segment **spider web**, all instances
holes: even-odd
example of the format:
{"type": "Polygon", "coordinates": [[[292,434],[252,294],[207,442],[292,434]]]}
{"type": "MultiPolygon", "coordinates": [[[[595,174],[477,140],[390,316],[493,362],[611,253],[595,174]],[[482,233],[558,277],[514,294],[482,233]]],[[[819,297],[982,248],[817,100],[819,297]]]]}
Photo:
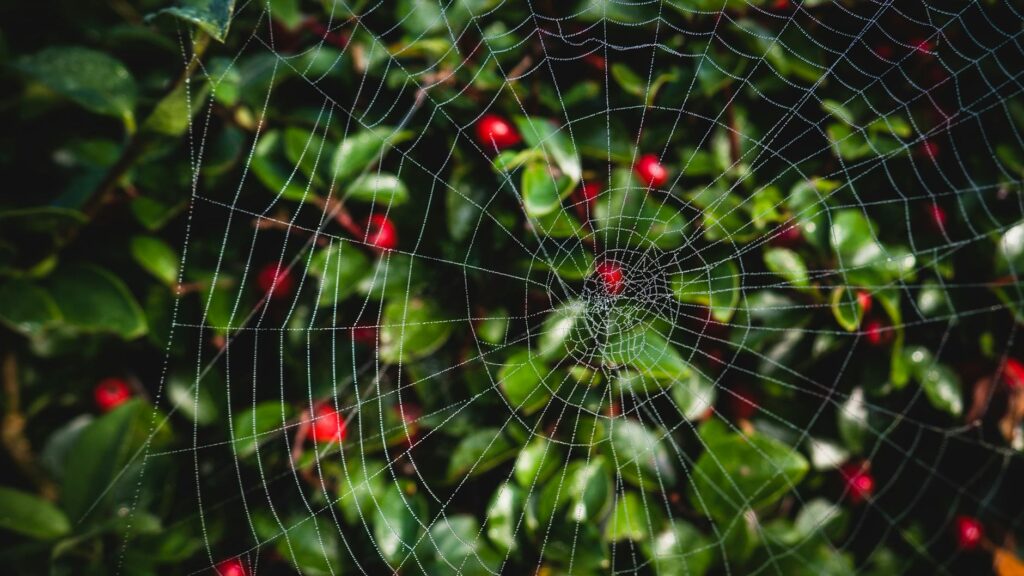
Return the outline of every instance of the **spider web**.
{"type": "MultiPolygon", "coordinates": [[[[274,2],[238,6],[231,36],[243,38],[235,55],[199,63],[214,96],[235,87],[252,106],[242,170],[209,183],[223,144],[212,137],[221,122],[211,104],[192,121],[188,146],[194,172],[181,278],[210,274],[198,308],[177,302],[169,351],[186,345],[193,409],[216,387],[226,391],[219,436],[196,424],[185,450],[144,449],[144,470],[171,459],[193,470],[194,495],[177,522],[201,524],[209,572],[224,558],[238,557],[255,575],[289,562],[311,573],[576,573],[700,574],[710,565],[716,574],[954,572],[963,553],[944,547],[958,513],[982,517],[1012,533],[1021,524],[1000,499],[1019,471],[1020,455],[972,420],[960,392],[935,393],[900,370],[944,379],[970,333],[986,332],[999,371],[1016,345],[1020,284],[971,274],[971,260],[992,259],[993,242],[1021,220],[1020,171],[996,145],[1024,146],[1020,133],[1021,13],[1013,3],[759,3],[667,0],[574,3],[428,2],[302,5],[324,22],[314,35],[298,36],[273,24],[274,2]],[[378,182],[368,193],[308,177],[345,171],[335,149],[368,133],[387,143],[379,159],[346,179],[378,182]],[[472,130],[486,113],[525,115],[523,155],[499,154],[472,130]],[[398,247],[381,251],[351,227],[352,215],[384,214],[399,224],[398,247]],[[531,213],[522,164],[540,165],[538,186],[571,187],[552,215],[531,213]],[[308,442],[310,418],[324,404],[344,414],[348,435],[341,446],[308,442]],[[284,299],[251,294],[256,274],[268,260],[281,263],[296,287],[284,299]],[[877,485],[859,505],[836,469],[842,462],[870,466],[877,485]],[[630,170],[647,153],[672,169],[668,183],[646,187],[630,170]],[[275,141],[287,151],[277,188],[267,186],[261,146],[275,141]],[[608,291],[594,268],[611,262],[623,272],[621,290],[608,291]],[[817,249],[830,257],[766,264],[760,258],[768,249],[780,258],[817,249]],[[737,450],[766,472],[749,488],[746,469],[730,463],[737,450]],[[862,430],[859,454],[843,448],[844,425],[862,430]],[[866,293],[881,324],[870,330],[856,293],[866,293]],[[406,184],[408,201],[383,191],[391,174],[406,184]],[[928,228],[926,213],[942,205],[950,225],[928,228]],[[871,339],[885,339],[910,368],[871,347],[871,339]],[[856,250],[830,249],[844,231],[862,243],[856,250]],[[779,250],[798,229],[811,246],[779,250]],[[766,489],[786,494],[766,510],[758,504],[766,489]],[[593,203],[577,193],[587,183],[601,186],[593,203]],[[799,530],[781,530],[775,518],[796,518],[799,530]],[[537,384],[524,396],[509,391],[522,380],[537,384]],[[744,539],[759,542],[756,552],[740,554],[744,539]],[[793,477],[794,458],[811,471],[793,477]],[[476,452],[462,450],[467,437],[479,442],[476,452]],[[300,128],[284,134],[282,118],[300,128]],[[845,328],[832,315],[853,317],[845,328]],[[373,346],[355,336],[372,332],[373,346]]],[[[174,404],[153,423],[153,436],[181,409],[174,404]]]]}

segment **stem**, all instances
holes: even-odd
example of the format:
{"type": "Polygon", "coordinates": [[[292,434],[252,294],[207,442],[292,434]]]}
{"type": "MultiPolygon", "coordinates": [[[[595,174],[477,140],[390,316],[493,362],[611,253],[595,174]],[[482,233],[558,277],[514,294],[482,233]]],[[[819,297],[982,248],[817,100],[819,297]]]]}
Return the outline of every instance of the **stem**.
{"type": "Polygon", "coordinates": [[[20,409],[20,388],[18,377],[17,358],[13,352],[8,352],[4,357],[2,370],[3,376],[3,391],[6,403],[2,427],[2,436],[3,444],[11,459],[20,472],[35,485],[45,499],[55,501],[58,493],[56,485],[44,474],[37,464],[29,441],[24,434],[26,419],[20,409]]]}

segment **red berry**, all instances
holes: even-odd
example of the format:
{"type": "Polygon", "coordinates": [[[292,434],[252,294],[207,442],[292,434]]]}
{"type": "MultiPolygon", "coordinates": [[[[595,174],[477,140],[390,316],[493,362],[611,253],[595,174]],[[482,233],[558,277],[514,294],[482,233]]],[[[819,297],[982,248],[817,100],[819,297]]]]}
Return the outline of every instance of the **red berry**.
{"type": "Polygon", "coordinates": [[[854,464],[850,463],[842,467],[840,471],[844,478],[848,497],[853,503],[857,504],[865,501],[870,498],[873,493],[875,482],[866,464],[854,464]]]}
{"type": "Polygon", "coordinates": [[[873,301],[870,293],[866,290],[859,290],[856,295],[857,301],[860,308],[863,314],[867,314],[871,310],[873,301]]]}
{"type": "Polygon", "coordinates": [[[294,283],[287,269],[282,266],[281,263],[271,263],[264,266],[257,275],[257,284],[260,290],[271,298],[275,299],[285,297],[289,295],[294,287],[294,283]]]}
{"type": "Polygon", "coordinates": [[[791,3],[790,0],[775,0],[772,5],[772,8],[776,10],[785,10],[791,7],[791,3]]]}
{"type": "Polygon", "coordinates": [[[126,401],[132,396],[131,391],[127,383],[122,379],[114,377],[109,377],[100,381],[94,389],[94,399],[97,406],[102,412],[109,412],[126,401]]]}
{"type": "Polygon", "coordinates": [[[377,330],[375,326],[354,326],[351,331],[352,339],[358,344],[370,346],[375,346],[377,341],[377,330]]]}
{"type": "Polygon", "coordinates": [[[366,226],[367,242],[372,246],[380,250],[391,250],[397,247],[398,243],[398,238],[396,228],[393,222],[387,216],[376,214],[370,216],[367,221],[366,226]]]}
{"type": "Polygon", "coordinates": [[[980,545],[984,535],[984,530],[982,524],[976,518],[965,516],[958,516],[956,519],[957,541],[960,548],[967,551],[976,549],[980,545]]]}
{"type": "Polygon", "coordinates": [[[737,387],[728,393],[727,399],[729,410],[736,420],[749,420],[758,410],[757,398],[752,392],[744,387],[737,387]]]}
{"type": "Polygon", "coordinates": [[[667,182],[669,178],[668,170],[659,162],[658,157],[654,154],[645,154],[639,158],[634,168],[637,175],[645,184],[651,187],[659,188],[667,182]]]}
{"type": "Polygon", "coordinates": [[[783,228],[779,229],[775,235],[770,240],[772,244],[781,247],[793,248],[799,245],[802,241],[802,235],[799,226],[792,224],[788,224],[783,228]]]}
{"type": "Polygon", "coordinates": [[[875,54],[881,58],[887,60],[891,60],[894,53],[891,45],[887,44],[880,44],[874,48],[875,54]]]}
{"type": "Polygon", "coordinates": [[[605,58],[595,53],[592,53],[585,56],[584,55],[584,59],[588,64],[596,69],[601,70],[605,70],[606,66],[605,58]]]}
{"type": "Polygon", "coordinates": [[[394,406],[394,412],[402,421],[405,432],[410,438],[416,437],[419,431],[419,420],[422,415],[422,410],[418,405],[410,403],[399,403],[394,406]]]}
{"type": "Polygon", "coordinates": [[[611,295],[617,295],[621,293],[625,286],[624,276],[621,267],[617,264],[613,262],[600,262],[596,268],[596,273],[605,291],[611,295]]]}
{"type": "Polygon", "coordinates": [[[928,207],[928,214],[930,223],[935,230],[941,233],[945,231],[948,217],[944,208],[936,202],[932,202],[928,207]]]}
{"type": "Polygon", "coordinates": [[[933,49],[933,44],[929,40],[921,38],[912,40],[911,42],[917,52],[926,54],[931,52],[933,49]]]}
{"type": "Polygon", "coordinates": [[[930,140],[925,140],[920,147],[921,154],[926,157],[930,159],[935,159],[939,155],[940,151],[939,145],[930,140]]]}
{"type": "Polygon", "coordinates": [[[871,320],[864,326],[864,333],[869,344],[876,347],[888,344],[893,339],[893,331],[879,320],[871,320]]]}
{"type": "Polygon", "coordinates": [[[1001,377],[1005,385],[1012,390],[1020,390],[1024,389],[1024,364],[1013,358],[1007,358],[1001,377]]]}
{"type": "Polygon", "coordinates": [[[493,148],[502,149],[517,145],[521,142],[521,137],[514,127],[505,119],[497,115],[491,114],[487,114],[482,117],[475,126],[476,136],[479,143],[487,149],[493,148]]]}
{"type": "Polygon", "coordinates": [[[218,564],[215,569],[218,576],[248,576],[248,572],[240,559],[229,559],[218,564]]]}
{"type": "Polygon", "coordinates": [[[602,190],[601,184],[594,182],[589,182],[580,187],[580,194],[588,205],[592,205],[602,190]]]}
{"type": "Polygon", "coordinates": [[[315,411],[310,432],[310,437],[313,441],[318,443],[333,442],[340,442],[344,440],[347,434],[346,426],[343,415],[336,411],[332,406],[325,404],[317,408],[315,411]]]}

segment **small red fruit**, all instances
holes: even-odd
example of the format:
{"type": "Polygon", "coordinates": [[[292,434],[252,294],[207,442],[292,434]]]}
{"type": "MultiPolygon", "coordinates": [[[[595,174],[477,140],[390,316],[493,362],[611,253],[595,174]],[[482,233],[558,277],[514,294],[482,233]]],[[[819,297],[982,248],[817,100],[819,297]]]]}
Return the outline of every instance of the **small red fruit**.
{"type": "Polygon", "coordinates": [[[791,4],[790,0],[775,0],[772,5],[773,10],[786,10],[790,8],[791,4]]]}
{"type": "Polygon", "coordinates": [[[422,410],[418,405],[410,403],[399,403],[394,406],[394,412],[401,420],[406,434],[410,439],[415,439],[419,432],[419,420],[422,416],[422,410]]]}
{"type": "Polygon", "coordinates": [[[856,295],[857,301],[860,308],[863,314],[867,314],[871,310],[873,301],[872,298],[871,293],[866,290],[859,290],[856,295]]]}
{"type": "Polygon", "coordinates": [[[379,250],[391,250],[396,248],[398,244],[398,238],[396,228],[394,224],[387,216],[376,214],[369,217],[366,224],[367,243],[379,250]]]}
{"type": "Polygon", "coordinates": [[[606,66],[605,58],[595,53],[592,53],[584,56],[584,61],[594,68],[598,70],[605,70],[606,66]]]}
{"type": "Polygon", "coordinates": [[[477,123],[475,127],[477,141],[487,149],[493,148],[502,149],[517,145],[521,142],[521,137],[514,127],[506,119],[494,114],[485,114],[477,123]]]}
{"type": "Polygon", "coordinates": [[[932,202],[928,207],[929,222],[934,229],[940,233],[944,233],[946,229],[946,225],[948,217],[944,208],[936,202],[932,202]]]}
{"type": "Polygon", "coordinates": [[[248,576],[248,572],[240,559],[229,559],[218,564],[215,568],[215,570],[218,576],[248,576]]]}
{"type": "Polygon", "coordinates": [[[769,240],[773,245],[781,247],[792,248],[799,246],[803,238],[799,226],[792,224],[786,224],[784,228],[778,229],[777,233],[769,240]]]}
{"type": "Polygon", "coordinates": [[[340,442],[344,440],[347,434],[346,426],[343,415],[338,412],[330,405],[324,404],[316,409],[310,432],[310,437],[313,441],[318,443],[335,442],[340,442]]]}
{"type": "Polygon", "coordinates": [[[269,263],[264,266],[257,275],[257,284],[260,290],[270,298],[274,299],[286,297],[292,292],[294,286],[294,282],[286,268],[280,263],[269,263]]]}
{"type": "Polygon", "coordinates": [[[1001,376],[1002,380],[1007,387],[1012,390],[1020,390],[1024,389],[1024,364],[1013,358],[1008,358],[1003,369],[1001,376]]]}
{"type": "Polygon", "coordinates": [[[728,392],[727,400],[730,412],[736,420],[748,420],[757,412],[758,408],[756,396],[746,388],[739,387],[728,392]]]}
{"type": "Polygon", "coordinates": [[[658,158],[655,154],[644,154],[637,161],[634,168],[635,172],[641,180],[647,185],[654,188],[659,188],[667,182],[669,178],[668,170],[661,164],[658,158]]]}
{"type": "Polygon", "coordinates": [[[109,412],[126,401],[132,396],[131,391],[127,383],[122,379],[114,377],[109,377],[100,381],[94,389],[94,399],[97,406],[102,412],[109,412]]]}
{"type": "Polygon", "coordinates": [[[873,493],[875,483],[866,463],[856,464],[851,464],[846,465],[841,468],[840,472],[843,476],[845,482],[848,498],[855,504],[863,502],[870,498],[873,493]]]}
{"type": "Polygon", "coordinates": [[[377,341],[377,330],[375,326],[354,326],[351,331],[351,335],[354,342],[358,344],[370,346],[375,346],[377,341]]]}
{"type": "Polygon", "coordinates": [[[967,551],[976,549],[980,545],[984,535],[984,530],[982,524],[975,518],[961,515],[956,518],[957,543],[960,549],[967,551]]]}
{"type": "Polygon", "coordinates": [[[596,273],[605,291],[611,295],[617,295],[621,293],[625,286],[624,276],[621,267],[617,264],[613,262],[600,262],[596,268],[596,273]]]}
{"type": "Polygon", "coordinates": [[[927,54],[931,52],[934,47],[931,41],[923,38],[913,39],[911,42],[915,50],[919,53],[927,54]]]}
{"type": "Polygon", "coordinates": [[[587,204],[592,206],[594,202],[602,190],[601,184],[594,182],[589,182],[580,187],[580,194],[587,204]]]}
{"type": "Polygon", "coordinates": [[[885,324],[878,320],[872,320],[867,322],[864,328],[864,334],[869,344],[876,347],[882,346],[887,344],[893,339],[893,331],[888,328],[885,324]]]}
{"type": "Polygon", "coordinates": [[[920,150],[922,155],[929,159],[936,159],[940,152],[940,149],[938,144],[930,140],[925,140],[920,146],[920,150]]]}

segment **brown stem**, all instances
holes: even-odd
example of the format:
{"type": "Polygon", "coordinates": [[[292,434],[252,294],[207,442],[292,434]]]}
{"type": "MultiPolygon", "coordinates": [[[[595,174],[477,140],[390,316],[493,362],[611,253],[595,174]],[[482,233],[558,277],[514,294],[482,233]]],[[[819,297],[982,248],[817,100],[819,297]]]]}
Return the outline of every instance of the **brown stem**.
{"type": "Polygon", "coordinates": [[[20,389],[18,378],[17,358],[13,352],[7,352],[3,362],[3,389],[6,402],[6,407],[3,419],[2,436],[4,446],[13,462],[20,472],[36,486],[40,494],[46,499],[52,501],[56,500],[58,492],[56,486],[43,472],[37,464],[30,443],[24,434],[26,419],[20,410],[20,389]]]}

